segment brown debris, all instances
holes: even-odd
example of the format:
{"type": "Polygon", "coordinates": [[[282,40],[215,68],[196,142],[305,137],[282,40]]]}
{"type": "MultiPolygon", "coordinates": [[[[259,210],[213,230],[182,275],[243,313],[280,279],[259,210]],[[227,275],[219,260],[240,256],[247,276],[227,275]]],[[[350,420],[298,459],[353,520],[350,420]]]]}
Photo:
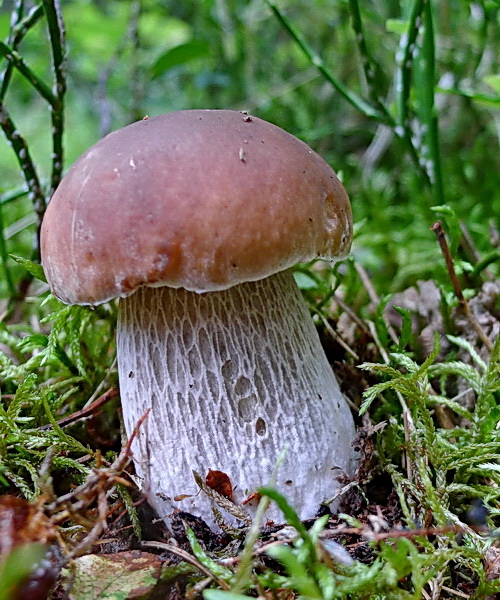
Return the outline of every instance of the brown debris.
{"type": "Polygon", "coordinates": [[[496,546],[491,546],[486,552],[484,561],[487,580],[493,580],[500,579],[500,547],[496,546]]]}
{"type": "Polygon", "coordinates": [[[441,309],[441,296],[439,288],[433,280],[429,281],[418,281],[415,286],[393,296],[385,309],[385,317],[392,326],[399,330],[402,322],[401,316],[393,307],[397,306],[410,310],[412,314],[412,331],[418,342],[423,355],[428,355],[433,351],[435,331],[439,332],[441,341],[441,354],[442,358],[449,348],[449,342],[444,338],[445,330],[441,309]]]}
{"type": "Polygon", "coordinates": [[[40,505],[36,504],[31,504],[26,500],[8,495],[0,496],[0,556],[5,556],[15,547],[26,544],[35,542],[45,544],[53,542],[56,538],[56,530],[50,520],[44,513],[40,505]]]}
{"type": "Polygon", "coordinates": [[[232,485],[230,479],[227,474],[221,471],[209,469],[206,477],[205,482],[210,488],[216,491],[223,496],[229,500],[233,500],[233,492],[232,485]]]}

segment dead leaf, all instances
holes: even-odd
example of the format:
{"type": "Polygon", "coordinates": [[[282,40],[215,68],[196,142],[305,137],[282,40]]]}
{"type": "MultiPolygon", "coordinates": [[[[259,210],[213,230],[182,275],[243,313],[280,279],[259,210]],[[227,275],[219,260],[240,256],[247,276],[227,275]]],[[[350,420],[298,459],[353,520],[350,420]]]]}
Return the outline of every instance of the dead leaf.
{"type": "Polygon", "coordinates": [[[233,494],[232,485],[228,475],[221,471],[217,470],[212,470],[210,469],[206,477],[205,481],[208,486],[229,500],[233,500],[233,494]]]}
{"type": "Polygon", "coordinates": [[[135,550],[106,555],[89,554],[75,559],[72,564],[72,568],[67,570],[66,578],[68,585],[72,581],[68,594],[69,600],[134,600],[146,600],[157,585],[161,570],[162,563],[158,556],[151,553],[135,550]]]}

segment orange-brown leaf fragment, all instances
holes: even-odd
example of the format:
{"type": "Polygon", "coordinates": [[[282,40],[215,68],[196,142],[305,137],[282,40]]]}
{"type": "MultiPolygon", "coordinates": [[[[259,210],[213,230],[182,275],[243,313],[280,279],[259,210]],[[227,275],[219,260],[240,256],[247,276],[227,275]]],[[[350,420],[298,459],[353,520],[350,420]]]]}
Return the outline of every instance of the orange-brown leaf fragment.
{"type": "Polygon", "coordinates": [[[188,498],[190,498],[194,496],[191,494],[179,494],[181,495],[174,496],[173,499],[175,501],[182,501],[188,498]]]}
{"type": "Polygon", "coordinates": [[[260,502],[262,496],[259,492],[255,492],[251,494],[246,498],[246,499],[242,501],[242,504],[245,505],[250,503],[253,502],[257,503],[260,502]]]}
{"type": "Polygon", "coordinates": [[[230,500],[233,500],[233,494],[232,485],[228,475],[221,471],[217,470],[213,470],[209,469],[205,482],[207,486],[216,491],[223,496],[230,500]]]}

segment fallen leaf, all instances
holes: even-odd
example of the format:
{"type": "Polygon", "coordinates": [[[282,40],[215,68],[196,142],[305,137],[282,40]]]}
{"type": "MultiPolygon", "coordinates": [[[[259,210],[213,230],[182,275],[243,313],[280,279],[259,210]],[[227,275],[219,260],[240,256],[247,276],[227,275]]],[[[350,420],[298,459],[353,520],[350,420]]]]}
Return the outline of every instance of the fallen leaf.
{"type": "Polygon", "coordinates": [[[68,595],[70,600],[145,600],[151,593],[158,583],[162,563],[158,556],[152,554],[135,550],[106,555],[89,554],[76,559],[66,574],[66,579],[69,584],[74,576],[68,595]]]}
{"type": "Polygon", "coordinates": [[[233,500],[233,494],[232,485],[228,475],[221,471],[215,470],[209,470],[205,481],[208,486],[229,500],[233,500]]]}

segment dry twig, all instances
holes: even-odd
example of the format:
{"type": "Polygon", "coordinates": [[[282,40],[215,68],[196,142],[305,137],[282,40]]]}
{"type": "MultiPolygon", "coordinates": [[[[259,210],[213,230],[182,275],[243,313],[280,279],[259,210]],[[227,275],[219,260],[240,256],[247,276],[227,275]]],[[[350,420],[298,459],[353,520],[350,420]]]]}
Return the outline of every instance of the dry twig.
{"type": "Polygon", "coordinates": [[[441,221],[437,221],[430,229],[435,233],[443,255],[445,260],[447,269],[454,289],[455,294],[464,313],[479,337],[488,350],[491,352],[493,348],[493,344],[484,331],[476,318],[463,294],[459,281],[454,268],[453,261],[446,239],[444,230],[441,221]]]}
{"type": "MultiPolygon", "coordinates": [[[[93,415],[97,409],[118,396],[119,394],[118,388],[114,387],[111,387],[98,398],[90,405],[67,416],[57,421],[58,426],[63,427],[73,424],[81,420],[87,419],[93,415]]],[[[47,424],[39,428],[43,430],[52,428],[52,424],[47,424]]]]}
{"type": "Polygon", "coordinates": [[[171,543],[166,543],[155,541],[145,541],[140,543],[142,547],[159,549],[175,555],[182,559],[184,561],[194,566],[217,583],[223,590],[229,590],[229,585],[223,580],[218,577],[213,573],[193,556],[186,551],[171,543]]]}
{"type": "Polygon", "coordinates": [[[121,476],[131,460],[131,444],[141,426],[148,415],[148,410],[138,422],[127,444],[109,467],[101,468],[100,454],[96,458],[97,466],[85,482],[67,494],[56,499],[46,506],[46,512],[51,515],[51,519],[54,524],[60,524],[69,520],[82,526],[87,532],[83,539],[70,551],[66,551],[65,564],[74,558],[86,552],[98,539],[107,528],[107,522],[108,516],[114,513],[114,509],[109,509],[108,500],[117,483],[126,486],[131,486],[130,482],[121,476]],[[92,515],[88,516],[88,511],[93,507],[97,507],[97,519],[92,515]]]}

